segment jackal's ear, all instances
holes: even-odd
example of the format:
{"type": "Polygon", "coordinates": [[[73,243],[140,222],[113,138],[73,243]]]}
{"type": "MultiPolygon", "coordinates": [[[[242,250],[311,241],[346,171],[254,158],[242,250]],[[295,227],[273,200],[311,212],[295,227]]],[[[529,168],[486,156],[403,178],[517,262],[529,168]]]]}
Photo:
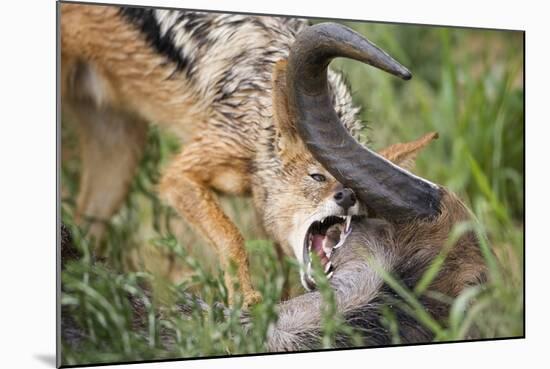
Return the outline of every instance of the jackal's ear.
{"type": "Polygon", "coordinates": [[[287,60],[279,60],[274,67],[272,75],[272,98],[273,118],[277,133],[276,143],[280,154],[292,156],[292,153],[302,148],[302,142],[299,137],[295,125],[295,120],[290,112],[288,102],[286,80],[286,76],[287,60]]]}
{"type": "Polygon", "coordinates": [[[394,144],[380,151],[379,154],[381,155],[395,164],[407,170],[411,170],[414,166],[417,154],[429,144],[433,140],[438,138],[438,132],[431,132],[416,140],[411,142],[394,144]]]}

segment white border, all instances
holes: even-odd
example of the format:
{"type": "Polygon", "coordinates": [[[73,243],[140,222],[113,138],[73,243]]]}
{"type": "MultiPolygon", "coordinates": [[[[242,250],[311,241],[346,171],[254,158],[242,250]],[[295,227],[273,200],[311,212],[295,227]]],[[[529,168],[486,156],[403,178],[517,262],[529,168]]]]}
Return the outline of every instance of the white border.
{"type": "MultiPolygon", "coordinates": [[[[0,85],[3,94],[0,143],[2,204],[1,223],[0,290],[2,294],[0,317],[1,352],[0,363],[1,367],[53,367],[55,350],[55,100],[55,2],[42,0],[32,1],[27,0],[2,3],[0,85]]],[[[149,364],[141,364],[142,368],[217,368],[221,365],[228,368],[278,368],[292,366],[324,368],[363,366],[446,368],[490,367],[515,368],[535,363],[548,361],[543,349],[548,347],[547,265],[550,261],[548,237],[543,233],[548,206],[548,139],[550,135],[548,124],[548,41],[547,12],[543,7],[544,2],[467,1],[463,0],[451,2],[394,0],[390,2],[346,0],[307,3],[294,0],[280,0],[265,2],[246,0],[217,1],[211,0],[162,1],[142,0],[130,0],[122,2],[165,6],[314,16],[514,29],[527,30],[527,131],[527,330],[527,339],[521,340],[346,351],[310,354],[300,354],[149,364]]]]}

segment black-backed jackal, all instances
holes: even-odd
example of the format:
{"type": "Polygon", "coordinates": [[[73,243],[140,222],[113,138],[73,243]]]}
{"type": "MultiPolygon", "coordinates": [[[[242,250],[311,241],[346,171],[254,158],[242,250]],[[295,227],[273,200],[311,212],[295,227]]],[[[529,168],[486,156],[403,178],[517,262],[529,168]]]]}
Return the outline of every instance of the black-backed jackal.
{"type": "MultiPolygon", "coordinates": [[[[296,124],[307,119],[326,120],[337,116],[347,133],[358,139],[361,125],[349,91],[340,74],[322,69],[303,70],[303,58],[333,57],[341,55],[358,59],[404,78],[410,77],[408,71],[371,43],[345,27],[331,24],[309,27],[307,21],[295,18],[237,15],[63,3],[61,7],[61,91],[63,112],[78,123],[81,150],[82,168],[76,218],[109,219],[121,206],[145,145],[147,127],[150,122],[174,132],[185,145],[167,168],[159,185],[160,196],[216,248],[223,268],[234,260],[246,304],[252,304],[260,298],[250,280],[243,237],[218,204],[213,191],[236,195],[251,195],[267,231],[285,252],[294,255],[303,266],[302,281],[307,288],[315,286],[307,271],[308,251],[317,251],[328,274],[332,274],[327,228],[335,224],[349,224],[351,216],[364,213],[367,209],[377,215],[387,215],[380,202],[387,201],[388,207],[403,202],[413,207],[427,200],[436,187],[423,180],[417,181],[410,197],[393,193],[357,198],[353,190],[359,185],[344,178],[336,178],[310,153],[311,145],[298,135],[296,124]],[[316,95],[309,81],[328,77],[329,92],[326,96],[316,95]],[[309,30],[327,39],[309,43],[309,30]]],[[[380,154],[402,166],[435,136],[429,135],[416,142],[392,146],[380,154]]],[[[412,176],[396,167],[397,174],[389,177],[404,186],[412,176]]],[[[100,239],[104,225],[99,222],[91,225],[91,234],[100,239]]],[[[370,170],[376,172],[385,160],[381,159],[370,170]]],[[[375,175],[369,185],[383,181],[375,175]]],[[[349,166],[357,159],[348,155],[349,166]]]]}

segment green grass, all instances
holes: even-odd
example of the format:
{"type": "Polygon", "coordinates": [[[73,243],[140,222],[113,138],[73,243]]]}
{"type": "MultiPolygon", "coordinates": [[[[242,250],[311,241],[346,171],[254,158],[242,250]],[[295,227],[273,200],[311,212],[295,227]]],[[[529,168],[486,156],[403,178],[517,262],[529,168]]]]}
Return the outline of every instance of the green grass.
{"type": "MultiPolygon", "coordinates": [[[[472,210],[479,222],[458,227],[473,227],[480,237],[490,276],[487,284],[467,289],[453,302],[447,324],[440,324],[418,305],[418,297],[436,274],[444,255],[437,259],[416,288],[410,291],[388,273],[382,273],[389,284],[404,297],[406,308],[434,332],[438,341],[466,339],[469,328],[474,327],[485,338],[518,336],[523,334],[523,221],[524,207],[523,84],[522,35],[518,33],[394,25],[354,24],[353,26],[410,68],[414,76],[410,82],[404,82],[356,62],[338,59],[332,66],[345,71],[357,102],[363,107],[362,116],[369,126],[365,133],[377,150],[393,143],[415,139],[430,131],[437,131],[441,136],[419,156],[415,172],[458,193],[472,210]]],[[[62,219],[72,230],[76,245],[85,255],[82,260],[70,263],[62,278],[64,290],[62,304],[72,311],[90,337],[77,352],[64,346],[63,362],[67,364],[235,354],[261,352],[266,331],[276,318],[274,308],[281,295],[284,269],[290,269],[293,284],[297,285],[297,266],[289,259],[283,266],[278,262],[272,246],[256,222],[249,199],[223,199],[224,207],[245,235],[250,252],[253,280],[264,296],[264,302],[252,310],[252,330],[244,332],[238,320],[239,308],[226,318],[218,309],[204,315],[197,308],[191,319],[183,319],[172,308],[185,290],[194,292],[209,303],[228,300],[219,267],[208,247],[159,202],[153,191],[160,169],[178,148],[177,141],[153,128],[149,138],[149,146],[125,206],[110,222],[106,241],[110,263],[109,268],[92,265],[85,229],[78,229],[72,220],[78,183],[79,163],[72,154],[64,157],[62,169],[62,219]],[[145,334],[137,334],[132,328],[132,317],[126,295],[142,295],[142,285],[152,286],[153,295],[147,296],[145,334]],[[177,349],[168,351],[159,344],[163,328],[176,332],[177,349]]],[[[325,311],[323,347],[330,347],[336,331],[348,329],[335,317],[334,304],[327,303],[325,311]]],[[[74,150],[74,137],[64,123],[62,137],[64,154],[74,150]]],[[[398,331],[390,310],[386,310],[384,319],[390,332],[398,331]]],[[[321,288],[328,303],[333,300],[329,289],[321,288]]]]}

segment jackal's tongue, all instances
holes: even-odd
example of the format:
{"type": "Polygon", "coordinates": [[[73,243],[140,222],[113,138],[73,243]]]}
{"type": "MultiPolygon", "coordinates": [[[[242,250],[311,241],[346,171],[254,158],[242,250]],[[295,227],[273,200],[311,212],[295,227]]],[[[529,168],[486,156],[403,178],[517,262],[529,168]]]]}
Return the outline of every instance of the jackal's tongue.
{"type": "Polygon", "coordinates": [[[318,234],[314,234],[312,240],[311,248],[319,257],[321,261],[322,265],[324,265],[328,262],[328,258],[323,249],[323,243],[325,239],[325,235],[318,234]]]}

